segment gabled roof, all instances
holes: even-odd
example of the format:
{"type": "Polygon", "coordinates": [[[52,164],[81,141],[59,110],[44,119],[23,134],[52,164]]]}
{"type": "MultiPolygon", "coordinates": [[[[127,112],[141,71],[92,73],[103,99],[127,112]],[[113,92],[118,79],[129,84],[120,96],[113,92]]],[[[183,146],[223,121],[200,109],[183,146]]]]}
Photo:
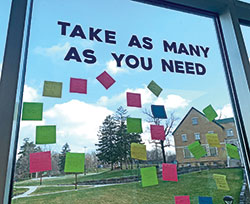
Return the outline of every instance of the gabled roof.
{"type": "Polygon", "coordinates": [[[234,118],[232,117],[233,118],[228,118],[217,120],[215,121],[221,124],[232,123],[234,123],[234,118]]]}
{"type": "MultiPolygon", "coordinates": [[[[192,110],[195,110],[196,111],[204,117],[206,118],[206,116],[201,112],[195,108],[193,107],[191,107],[191,108],[179,124],[175,129],[172,134],[173,136],[177,130],[189,114],[192,110]]],[[[217,125],[223,129],[225,128],[218,122],[216,121],[218,120],[213,120],[212,122],[217,125]]],[[[227,119],[222,119],[225,120],[227,119]]]]}

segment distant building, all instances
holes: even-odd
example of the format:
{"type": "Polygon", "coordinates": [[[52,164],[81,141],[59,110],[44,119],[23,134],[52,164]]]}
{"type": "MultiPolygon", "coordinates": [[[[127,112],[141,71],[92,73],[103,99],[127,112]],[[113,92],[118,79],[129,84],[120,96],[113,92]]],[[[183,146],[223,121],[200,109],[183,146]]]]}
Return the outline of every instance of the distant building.
{"type": "Polygon", "coordinates": [[[178,163],[178,167],[197,166],[203,166],[201,165],[210,166],[223,165],[228,167],[239,166],[241,165],[239,160],[231,159],[227,156],[225,145],[226,143],[235,144],[239,149],[239,143],[234,121],[234,118],[227,118],[211,122],[207,119],[203,113],[192,107],[188,112],[183,119],[176,128],[173,133],[174,138],[175,142],[176,155],[176,159],[178,163]],[[200,141],[201,145],[206,149],[207,155],[197,160],[193,156],[188,149],[188,145],[196,141],[200,141]],[[219,139],[221,146],[220,148],[214,147],[209,147],[205,135],[208,133],[214,133],[218,134],[219,139]]]}

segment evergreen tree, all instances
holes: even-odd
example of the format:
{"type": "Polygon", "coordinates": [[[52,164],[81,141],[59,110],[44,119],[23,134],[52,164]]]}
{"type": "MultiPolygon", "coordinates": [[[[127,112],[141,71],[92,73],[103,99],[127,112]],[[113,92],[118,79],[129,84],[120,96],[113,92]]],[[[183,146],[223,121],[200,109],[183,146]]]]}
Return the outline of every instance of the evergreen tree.
{"type": "Polygon", "coordinates": [[[71,151],[69,146],[67,142],[64,146],[63,144],[62,150],[59,156],[59,162],[58,164],[60,173],[64,174],[64,169],[65,163],[66,153],[71,151]]]}

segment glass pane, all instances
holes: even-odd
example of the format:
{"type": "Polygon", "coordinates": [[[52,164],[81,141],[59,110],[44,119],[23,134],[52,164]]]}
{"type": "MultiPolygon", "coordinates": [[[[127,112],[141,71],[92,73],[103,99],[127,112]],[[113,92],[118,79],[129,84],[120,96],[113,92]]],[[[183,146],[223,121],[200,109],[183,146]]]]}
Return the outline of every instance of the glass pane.
{"type": "Polygon", "coordinates": [[[88,203],[173,203],[179,199],[187,199],[196,204],[199,199],[211,200],[215,203],[222,203],[225,195],[231,195],[234,199],[235,203],[239,203],[243,180],[243,170],[238,148],[239,143],[225,77],[223,64],[215,26],[214,19],[130,1],[109,0],[105,1],[90,0],[83,2],[79,0],[73,2],[57,0],[34,1],[33,15],[24,92],[24,100],[14,183],[14,193],[21,195],[13,197],[13,203],[56,203],[76,203],[82,201],[88,203]],[[228,139],[226,135],[226,129],[232,129],[235,134],[228,139]],[[199,141],[196,140],[195,133],[199,133],[199,141]],[[30,187],[33,192],[25,194],[30,187]],[[80,191],[73,191],[76,187],[80,191]]]}
{"type": "Polygon", "coordinates": [[[250,0],[239,0],[246,3],[250,3],[250,0]]]}

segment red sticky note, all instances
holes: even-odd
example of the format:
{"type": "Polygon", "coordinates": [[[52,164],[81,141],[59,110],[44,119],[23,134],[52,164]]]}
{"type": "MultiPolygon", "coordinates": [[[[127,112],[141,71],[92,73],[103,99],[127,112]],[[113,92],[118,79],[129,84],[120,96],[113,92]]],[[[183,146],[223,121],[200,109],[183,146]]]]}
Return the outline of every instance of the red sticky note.
{"type": "Polygon", "coordinates": [[[151,139],[154,140],[165,140],[165,135],[164,126],[160,125],[150,125],[151,135],[151,139]]]}
{"type": "Polygon", "coordinates": [[[133,93],[127,92],[127,106],[135,107],[139,107],[140,109],[141,105],[141,95],[137,93],[133,93]]]}
{"type": "Polygon", "coordinates": [[[74,93],[78,93],[87,94],[87,80],[85,79],[74,78],[70,78],[70,92],[74,93]]]}
{"type": "Polygon", "coordinates": [[[44,171],[48,171],[52,169],[51,164],[51,152],[49,151],[45,152],[31,153],[30,156],[30,173],[40,172],[44,171]]]}
{"type": "Polygon", "coordinates": [[[177,166],[178,165],[174,164],[163,163],[162,166],[162,179],[165,181],[173,181],[177,182],[178,180],[177,170],[177,166]]]}
{"type": "Polygon", "coordinates": [[[102,74],[95,78],[107,89],[110,88],[115,82],[115,81],[105,70],[102,74]]]}
{"type": "Polygon", "coordinates": [[[190,204],[190,200],[189,196],[175,196],[175,204],[190,204]]]}

